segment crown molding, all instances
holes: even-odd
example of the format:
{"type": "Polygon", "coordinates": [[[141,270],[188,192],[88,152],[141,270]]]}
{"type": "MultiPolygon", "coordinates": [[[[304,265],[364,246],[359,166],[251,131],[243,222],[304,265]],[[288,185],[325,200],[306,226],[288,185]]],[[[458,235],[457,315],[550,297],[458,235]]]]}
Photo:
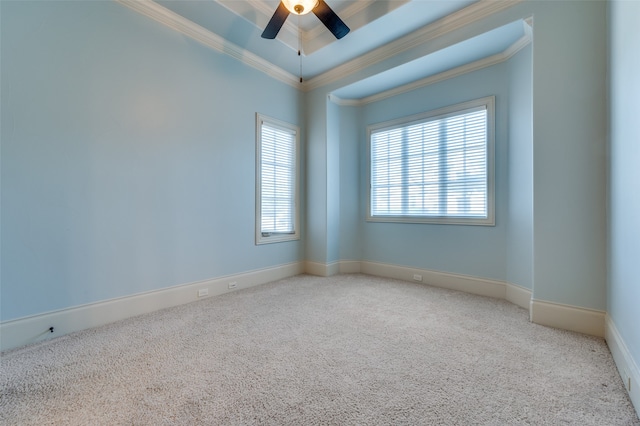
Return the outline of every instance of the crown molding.
{"type": "Polygon", "coordinates": [[[351,107],[355,106],[355,107],[364,105],[361,99],[347,99],[341,98],[336,95],[332,93],[328,95],[328,97],[329,101],[334,103],[340,106],[351,106],[351,107]]]}
{"type": "Polygon", "coordinates": [[[505,60],[510,58],[520,51],[522,49],[531,43],[531,36],[525,35],[518,40],[506,49],[502,54],[506,57],[505,60]]]}
{"type": "MultiPolygon", "coordinates": [[[[300,29],[296,20],[292,19],[287,19],[284,23],[278,35],[277,39],[293,51],[298,51],[298,41],[300,36],[302,43],[302,52],[312,53],[336,41],[334,37],[327,36],[325,27],[319,20],[314,19],[315,24],[307,30],[300,29]]],[[[259,28],[264,28],[271,18],[275,10],[262,0],[213,0],[232,12],[239,15],[259,28]]],[[[343,20],[347,21],[361,13],[374,4],[377,0],[361,0],[351,3],[339,12],[343,20]]],[[[410,0],[395,0],[396,3],[403,4],[410,0]]]]}
{"type": "Polygon", "coordinates": [[[442,72],[424,78],[401,86],[359,99],[344,99],[332,94],[331,100],[342,106],[360,106],[376,102],[404,93],[408,92],[455,77],[495,65],[505,61],[507,58],[502,52],[485,58],[442,72]]]}
{"type": "Polygon", "coordinates": [[[528,18],[523,21],[523,25],[524,35],[518,40],[510,46],[502,53],[507,56],[507,60],[508,59],[513,56],[517,53],[522,49],[531,43],[533,39],[533,34],[532,27],[530,21],[531,18],[528,18]]]}
{"type": "Polygon", "coordinates": [[[468,73],[492,66],[503,62],[507,59],[503,52],[485,58],[454,68],[416,81],[405,85],[363,98],[360,101],[361,105],[372,103],[420,88],[468,73]]]}
{"type": "MultiPolygon", "coordinates": [[[[300,90],[307,92],[339,80],[347,76],[446,34],[517,4],[525,0],[482,0],[443,18],[412,33],[332,69],[320,75],[300,83],[298,77],[262,58],[238,46],[151,0],[114,0],[119,3],[191,38],[217,51],[228,55],[276,79],[300,90]]],[[[358,13],[361,7],[366,7],[373,0],[367,0],[367,5],[353,5],[346,9],[349,13],[358,13]]],[[[436,81],[436,75],[407,86],[431,84],[436,81]],[[434,81],[423,83],[426,79],[434,81]]],[[[376,97],[402,89],[398,88],[356,102],[373,102],[376,97]]],[[[456,70],[461,71],[457,68],[438,75],[440,79],[451,78],[456,70]],[[451,74],[448,78],[445,74],[451,74]]],[[[485,62],[490,58],[477,62],[485,62]]]]}
{"type": "Polygon", "coordinates": [[[298,89],[300,88],[299,77],[292,74],[254,54],[245,50],[204,28],[170,10],[151,0],[114,0],[119,3],[193,39],[217,51],[228,55],[258,70],[263,72],[276,79],[292,86],[298,89]]]}
{"type": "MultiPolygon", "coordinates": [[[[341,19],[346,22],[350,18],[362,12],[372,5],[376,0],[361,0],[356,2],[351,3],[345,8],[340,12],[341,19]]],[[[302,31],[302,37],[303,41],[309,41],[322,36],[322,35],[326,30],[326,28],[319,20],[318,23],[310,29],[306,31],[302,31]]]]}
{"type": "MultiPolygon", "coordinates": [[[[376,3],[376,0],[361,0],[351,3],[340,11],[340,16],[343,21],[355,21],[354,17],[358,16],[362,14],[376,3]]],[[[318,23],[311,29],[302,32],[303,45],[313,40],[323,37],[326,32],[326,28],[319,20],[318,23]]],[[[395,0],[393,10],[409,2],[411,0],[395,0]]],[[[351,30],[356,30],[362,26],[362,24],[353,26],[354,23],[350,24],[351,30]]],[[[379,17],[375,15],[368,19],[376,19],[379,17]]],[[[315,49],[316,50],[331,43],[326,43],[325,45],[315,49]]],[[[331,42],[337,41],[333,36],[331,42]]]]}
{"type": "Polygon", "coordinates": [[[508,60],[519,51],[531,43],[532,39],[532,33],[525,31],[525,35],[501,52],[493,55],[446,71],[391,89],[366,97],[359,99],[344,99],[332,94],[329,96],[331,101],[341,106],[360,106],[375,102],[420,88],[445,80],[495,65],[508,60]]]}
{"type": "Polygon", "coordinates": [[[520,3],[525,0],[482,0],[444,17],[406,36],[385,45],[309,80],[303,84],[303,90],[307,92],[339,80],[346,76],[385,60],[432,40],[471,24],[520,3]]]}
{"type": "MultiPolygon", "coordinates": [[[[301,31],[302,47],[302,51],[309,54],[321,49],[337,41],[334,36],[328,34],[325,26],[318,19],[318,23],[310,29],[306,31],[301,31]]],[[[346,22],[350,20],[353,17],[363,12],[373,4],[374,4],[376,0],[361,0],[356,2],[350,3],[347,7],[340,11],[341,19],[346,22]]],[[[350,24],[351,30],[359,29],[350,24]]],[[[292,32],[298,27],[293,27],[292,32]]]]}

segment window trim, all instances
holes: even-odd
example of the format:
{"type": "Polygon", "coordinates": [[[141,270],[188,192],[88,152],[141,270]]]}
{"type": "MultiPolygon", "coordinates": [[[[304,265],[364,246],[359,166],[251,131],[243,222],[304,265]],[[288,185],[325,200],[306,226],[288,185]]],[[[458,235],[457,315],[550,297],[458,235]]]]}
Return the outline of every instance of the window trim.
{"type": "Polygon", "coordinates": [[[374,124],[367,126],[367,222],[406,223],[416,223],[462,225],[495,226],[495,95],[473,100],[433,110],[389,121],[374,124]],[[372,200],[371,173],[372,161],[371,157],[372,149],[372,133],[380,130],[394,128],[429,119],[446,118],[464,110],[486,106],[487,112],[487,166],[486,170],[487,188],[487,218],[472,218],[456,216],[388,216],[372,215],[372,200]]]}
{"type": "Polygon", "coordinates": [[[257,113],[256,114],[256,165],[255,186],[256,190],[255,219],[255,241],[256,245],[300,240],[300,194],[299,190],[300,180],[300,131],[298,126],[257,113]],[[295,232],[289,233],[273,233],[269,235],[264,235],[262,231],[262,184],[261,180],[262,172],[261,158],[262,148],[262,124],[265,123],[272,127],[279,128],[295,134],[295,158],[294,162],[295,166],[294,202],[293,227],[295,232]]]}

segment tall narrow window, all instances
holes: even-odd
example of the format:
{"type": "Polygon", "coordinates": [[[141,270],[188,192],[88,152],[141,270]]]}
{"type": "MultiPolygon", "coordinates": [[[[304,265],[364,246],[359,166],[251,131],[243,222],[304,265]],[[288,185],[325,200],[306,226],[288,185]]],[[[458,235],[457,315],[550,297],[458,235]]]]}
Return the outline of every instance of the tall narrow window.
{"type": "Polygon", "coordinates": [[[493,125],[494,97],[489,97],[414,116],[369,127],[370,157],[370,191],[368,220],[391,222],[417,222],[480,225],[491,225],[495,223],[493,209],[493,125]]]}
{"type": "Polygon", "coordinates": [[[298,210],[298,170],[299,132],[296,126],[257,114],[256,125],[257,132],[256,161],[256,244],[261,244],[299,239],[298,210]]]}

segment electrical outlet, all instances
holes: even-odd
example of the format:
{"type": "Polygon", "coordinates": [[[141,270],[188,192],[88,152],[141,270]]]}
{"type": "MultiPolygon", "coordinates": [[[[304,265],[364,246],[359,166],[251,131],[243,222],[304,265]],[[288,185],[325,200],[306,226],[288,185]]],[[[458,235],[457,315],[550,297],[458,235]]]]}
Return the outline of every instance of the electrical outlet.
{"type": "Polygon", "coordinates": [[[627,370],[627,369],[623,367],[622,376],[623,382],[625,387],[628,392],[631,392],[631,376],[627,370]]]}
{"type": "Polygon", "coordinates": [[[628,392],[630,393],[631,391],[631,376],[627,371],[626,373],[626,377],[625,384],[628,392]]]}
{"type": "Polygon", "coordinates": [[[198,297],[203,297],[208,295],[209,293],[207,288],[203,288],[198,290],[198,297]]]}
{"type": "Polygon", "coordinates": [[[230,289],[235,289],[237,286],[237,282],[233,281],[235,282],[229,282],[228,287],[230,289]]]}
{"type": "Polygon", "coordinates": [[[422,275],[418,274],[414,274],[413,276],[413,280],[422,282],[422,275]]]}

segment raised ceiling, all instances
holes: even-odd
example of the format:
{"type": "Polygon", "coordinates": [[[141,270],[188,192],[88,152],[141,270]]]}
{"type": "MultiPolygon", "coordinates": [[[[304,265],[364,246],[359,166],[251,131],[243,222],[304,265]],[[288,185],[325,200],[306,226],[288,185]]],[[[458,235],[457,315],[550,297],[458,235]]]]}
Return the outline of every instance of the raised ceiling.
{"type": "MultiPolygon", "coordinates": [[[[454,15],[461,15],[495,2],[472,0],[325,0],[352,30],[344,38],[337,40],[312,13],[302,16],[290,15],[275,40],[261,39],[261,34],[278,5],[279,0],[117,0],[124,4],[198,40],[218,50],[225,52],[290,84],[297,84],[300,74],[306,83],[299,87],[307,90],[335,76],[337,70],[347,69],[351,72],[357,71],[359,58],[389,56],[393,54],[393,45],[421,33],[433,26],[440,26],[454,15]],[[296,55],[299,48],[302,52],[302,60],[296,55]]],[[[511,46],[521,44],[527,37],[527,25],[519,22],[407,63],[341,91],[340,98],[361,99],[394,87],[421,80],[457,67],[507,52],[511,46]]]]}

